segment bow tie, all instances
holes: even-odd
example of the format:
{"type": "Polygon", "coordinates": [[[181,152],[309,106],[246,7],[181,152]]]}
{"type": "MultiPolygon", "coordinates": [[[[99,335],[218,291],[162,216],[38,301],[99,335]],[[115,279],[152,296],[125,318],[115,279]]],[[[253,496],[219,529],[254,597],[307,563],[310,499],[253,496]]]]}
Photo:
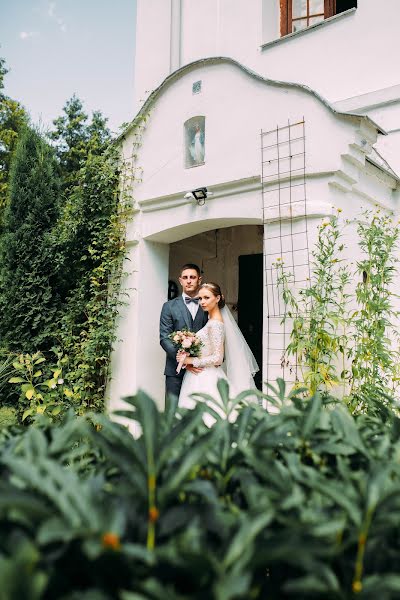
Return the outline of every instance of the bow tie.
{"type": "Polygon", "coordinates": [[[192,302],[195,302],[193,303],[198,304],[199,300],[199,298],[195,297],[197,298],[193,298],[186,296],[185,297],[185,303],[188,304],[192,302]]]}

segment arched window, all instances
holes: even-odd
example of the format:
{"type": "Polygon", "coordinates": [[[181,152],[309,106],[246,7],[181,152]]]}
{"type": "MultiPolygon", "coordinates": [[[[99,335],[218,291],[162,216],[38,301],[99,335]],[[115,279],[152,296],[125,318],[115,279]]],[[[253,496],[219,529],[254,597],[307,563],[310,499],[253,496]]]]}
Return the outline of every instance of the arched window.
{"type": "Polygon", "coordinates": [[[186,121],[184,125],[184,137],[185,159],[185,167],[188,168],[203,165],[205,161],[205,116],[195,116],[186,121]]]}

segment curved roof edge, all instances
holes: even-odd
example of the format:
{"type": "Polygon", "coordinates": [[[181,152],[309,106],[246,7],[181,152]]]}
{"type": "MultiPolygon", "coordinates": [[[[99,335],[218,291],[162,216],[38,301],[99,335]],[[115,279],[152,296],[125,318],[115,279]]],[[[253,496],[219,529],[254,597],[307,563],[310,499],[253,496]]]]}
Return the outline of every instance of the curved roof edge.
{"type": "Polygon", "coordinates": [[[116,138],[115,142],[119,141],[126,136],[129,132],[139,121],[141,117],[150,107],[164,88],[183,75],[197,67],[225,63],[234,65],[252,77],[257,80],[276,87],[290,87],[302,90],[314,96],[334,114],[341,117],[351,117],[352,119],[365,120],[375,127],[380,134],[387,135],[387,132],[368,116],[349,112],[344,112],[336,110],[326,99],[313,89],[305,85],[298,83],[288,82],[266,78],[245,66],[241,63],[231,58],[220,56],[200,59],[187,64],[167,76],[159,86],[153,90],[131,122],[121,134],[116,138]]]}

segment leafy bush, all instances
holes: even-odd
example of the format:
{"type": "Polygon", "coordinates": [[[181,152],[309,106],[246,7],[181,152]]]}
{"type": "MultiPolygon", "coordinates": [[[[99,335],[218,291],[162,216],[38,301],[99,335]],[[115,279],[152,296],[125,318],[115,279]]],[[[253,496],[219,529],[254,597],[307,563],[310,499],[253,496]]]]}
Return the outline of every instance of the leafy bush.
{"type": "Polygon", "coordinates": [[[77,96],[73,95],[66,103],[63,108],[63,115],[53,120],[54,130],[50,132],[49,137],[54,143],[59,161],[63,182],[63,189],[66,195],[79,183],[78,172],[85,163],[89,155],[101,155],[108,146],[112,136],[107,126],[107,119],[98,111],[93,112],[91,120],[84,110],[83,103],[77,96]]]}
{"type": "Polygon", "coordinates": [[[79,185],[74,188],[65,204],[61,217],[53,233],[53,241],[57,248],[58,269],[69,283],[69,287],[59,324],[58,337],[60,351],[69,358],[68,371],[66,376],[75,399],[84,410],[89,406],[97,409],[102,408],[112,346],[116,338],[115,320],[123,300],[120,295],[120,281],[125,253],[125,226],[130,213],[130,205],[125,196],[118,192],[119,172],[119,162],[116,148],[109,148],[102,156],[90,155],[78,174],[79,185]]]}
{"type": "MultiPolygon", "coordinates": [[[[200,403],[194,411],[184,411],[171,404],[167,413],[159,413],[154,403],[143,392],[126,399],[129,410],[123,414],[134,419],[144,432],[136,440],[126,428],[102,415],[92,413],[76,419],[70,414],[59,427],[45,421],[0,440],[0,576],[3,598],[78,598],[135,600],[196,599],[344,599],[356,597],[374,600],[400,597],[399,559],[400,487],[400,420],[389,413],[386,422],[364,414],[353,418],[341,404],[315,396],[304,400],[301,390],[286,396],[284,383],[280,380],[274,394],[264,399],[281,410],[273,413],[254,404],[241,409],[235,424],[219,418],[210,430],[203,424],[203,413],[212,409],[200,403]]],[[[227,405],[228,391],[225,382],[220,383],[221,399],[227,405]]]]}
{"type": "Polygon", "coordinates": [[[383,214],[379,211],[365,211],[357,225],[358,244],[362,254],[355,268],[343,257],[344,245],[342,239],[344,224],[339,221],[340,208],[337,213],[319,227],[316,244],[312,252],[311,276],[308,286],[296,291],[294,284],[294,275],[279,257],[276,262],[277,280],[285,307],[282,323],[287,323],[291,331],[290,340],[281,359],[293,368],[297,382],[305,385],[310,392],[330,393],[335,386],[337,395],[341,395],[352,413],[367,412],[378,415],[385,411],[390,402],[389,396],[396,395],[399,384],[399,337],[396,327],[400,313],[395,307],[396,296],[394,285],[397,272],[399,228],[387,214],[383,214]]]}
{"type": "Polygon", "coordinates": [[[60,305],[60,300],[49,239],[49,235],[54,225],[58,212],[59,179],[57,175],[58,165],[53,151],[38,132],[28,127],[20,135],[11,168],[9,184],[9,199],[4,214],[4,224],[0,244],[0,336],[2,346],[14,351],[33,351],[38,348],[45,349],[51,347],[51,339],[55,332],[57,312],[60,305]]]}
{"type": "Polygon", "coordinates": [[[393,394],[397,392],[399,377],[399,360],[400,356],[398,347],[399,337],[395,324],[400,312],[393,307],[396,296],[393,289],[398,273],[398,243],[400,231],[398,227],[389,217],[378,210],[376,213],[366,213],[367,223],[361,221],[358,225],[359,244],[363,254],[357,265],[358,277],[359,282],[356,287],[356,296],[358,309],[353,316],[354,332],[350,355],[352,359],[352,386],[349,403],[352,410],[377,410],[382,399],[382,393],[393,394]]]}
{"type": "Polygon", "coordinates": [[[125,246],[125,225],[130,212],[132,165],[121,164],[119,149],[113,142],[106,120],[99,111],[87,116],[80,100],[74,96],[64,106],[62,115],[53,122],[54,128],[47,136],[30,127],[25,110],[3,93],[3,80],[7,70],[0,57],[0,328],[0,355],[13,353],[11,363],[23,363],[24,368],[11,372],[0,363],[0,405],[18,405],[17,415],[30,421],[35,414],[45,411],[57,418],[72,406],[79,412],[102,408],[112,348],[115,338],[115,319],[122,301],[119,290],[125,246]],[[39,351],[43,362],[38,375],[29,372],[28,364],[39,351]],[[55,391],[52,374],[60,370],[60,361],[66,386],[55,391]]]}
{"type": "Polygon", "coordinates": [[[348,319],[348,299],[347,288],[350,278],[349,268],[343,261],[342,254],[344,247],[338,215],[334,215],[329,222],[325,222],[319,227],[316,243],[312,253],[311,277],[308,287],[300,289],[297,296],[292,288],[294,281],[294,274],[288,271],[281,257],[275,264],[277,271],[277,282],[281,290],[285,308],[285,313],[282,323],[290,319],[290,342],[285,351],[284,359],[290,363],[290,359],[294,357],[294,368],[297,378],[313,393],[317,390],[326,390],[349,379],[344,365],[347,351],[348,342],[344,326],[348,319]],[[342,369],[342,374],[338,373],[338,363],[342,369]],[[298,364],[300,373],[296,372],[298,364]]]}
{"type": "Polygon", "coordinates": [[[11,426],[17,424],[17,413],[14,407],[8,406],[2,406],[0,409],[0,429],[11,426]]]}
{"type": "Polygon", "coordinates": [[[23,128],[27,125],[29,118],[25,110],[20,103],[6,95],[4,91],[4,79],[8,71],[5,65],[5,60],[0,57],[0,224],[2,224],[3,211],[7,201],[8,189],[8,181],[11,161],[14,153],[19,134],[23,128]]]}
{"type": "MultiPolygon", "coordinates": [[[[120,183],[126,184],[126,169],[120,165],[117,147],[105,147],[107,141],[100,116],[95,114],[92,123],[80,142],[80,150],[87,143],[85,153],[75,158],[73,177],[60,180],[54,151],[40,134],[29,128],[21,135],[11,170],[10,195],[4,218],[4,230],[0,238],[0,321],[1,353],[14,352],[13,363],[16,370],[4,381],[22,385],[18,413],[22,420],[44,411],[56,416],[73,405],[78,410],[102,409],[112,347],[115,340],[115,320],[123,300],[120,295],[120,281],[125,250],[125,225],[130,212],[129,186],[119,191],[120,183]],[[29,369],[38,359],[44,364],[35,371],[29,369]],[[56,386],[60,378],[67,383],[61,390],[56,386]],[[62,181],[65,185],[62,195],[60,189],[62,181]]],[[[16,404],[19,398],[15,387],[8,386],[3,392],[0,403],[16,404]]],[[[0,388],[4,382],[3,370],[0,364],[0,388]]],[[[64,158],[63,169],[71,162],[64,158]]]]}
{"type": "Polygon", "coordinates": [[[73,395],[72,391],[64,384],[63,371],[67,358],[60,355],[55,366],[49,366],[42,353],[38,352],[32,355],[23,354],[16,356],[13,364],[15,375],[9,379],[9,383],[18,385],[20,389],[19,405],[19,413],[22,423],[28,416],[33,418],[37,415],[45,413],[53,419],[70,407],[68,401],[73,395]]]}

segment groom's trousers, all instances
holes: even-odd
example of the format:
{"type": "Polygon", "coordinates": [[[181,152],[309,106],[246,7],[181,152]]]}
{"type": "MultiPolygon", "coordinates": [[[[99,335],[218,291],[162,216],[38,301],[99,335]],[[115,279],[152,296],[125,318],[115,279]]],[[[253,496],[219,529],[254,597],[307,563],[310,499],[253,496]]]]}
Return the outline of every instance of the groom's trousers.
{"type": "Polygon", "coordinates": [[[174,396],[179,397],[183,379],[183,376],[176,375],[172,376],[166,375],[166,407],[167,409],[168,397],[173,394],[174,396]]]}

